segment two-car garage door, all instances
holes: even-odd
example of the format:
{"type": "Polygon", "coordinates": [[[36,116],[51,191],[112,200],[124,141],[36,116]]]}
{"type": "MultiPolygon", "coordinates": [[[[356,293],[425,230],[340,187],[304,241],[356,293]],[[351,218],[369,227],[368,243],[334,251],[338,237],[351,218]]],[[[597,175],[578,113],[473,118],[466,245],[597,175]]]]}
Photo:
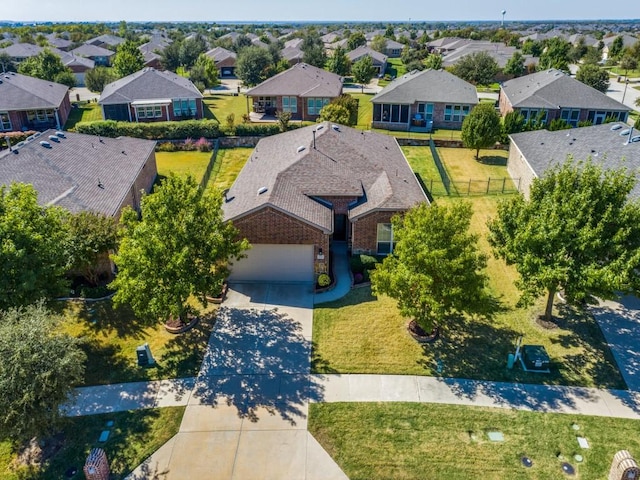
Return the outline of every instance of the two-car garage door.
{"type": "Polygon", "coordinates": [[[247,257],[240,260],[231,266],[231,273],[229,280],[233,282],[248,282],[252,281],[271,282],[314,282],[314,245],[297,245],[253,244],[251,249],[246,252],[247,257]]]}

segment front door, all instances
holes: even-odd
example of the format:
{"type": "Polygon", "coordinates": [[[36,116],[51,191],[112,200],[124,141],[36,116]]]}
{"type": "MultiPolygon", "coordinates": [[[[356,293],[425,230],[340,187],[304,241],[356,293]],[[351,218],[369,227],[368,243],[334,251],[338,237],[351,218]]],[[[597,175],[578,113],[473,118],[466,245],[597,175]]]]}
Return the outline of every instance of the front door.
{"type": "Polygon", "coordinates": [[[343,214],[334,214],[334,225],[333,240],[338,241],[346,241],[347,219],[347,215],[343,214]]]}

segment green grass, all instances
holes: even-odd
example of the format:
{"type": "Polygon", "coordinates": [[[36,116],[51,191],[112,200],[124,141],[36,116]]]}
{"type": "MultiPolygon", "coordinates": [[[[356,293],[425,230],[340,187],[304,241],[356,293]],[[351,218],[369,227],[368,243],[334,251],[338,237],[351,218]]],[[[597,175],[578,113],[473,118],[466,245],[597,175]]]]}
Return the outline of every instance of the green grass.
{"type": "Polygon", "coordinates": [[[231,187],[233,183],[253,151],[253,148],[234,148],[230,149],[219,149],[216,161],[212,170],[210,179],[206,188],[218,188],[223,190],[231,187]]]}
{"type": "MultiPolygon", "coordinates": [[[[367,287],[353,290],[344,298],[334,303],[318,305],[314,310],[313,351],[313,369],[319,372],[437,375],[486,380],[575,385],[615,388],[625,388],[624,382],[595,320],[582,312],[561,306],[556,312],[558,327],[552,330],[544,329],[534,319],[543,309],[542,299],[530,308],[524,309],[516,306],[519,295],[514,283],[518,276],[515,269],[492,257],[485,236],[487,219],[496,215],[498,201],[502,196],[474,196],[467,199],[474,207],[471,230],[480,235],[479,247],[489,255],[487,272],[489,277],[488,290],[495,302],[495,311],[489,316],[473,318],[453,316],[442,322],[440,340],[422,347],[410,337],[406,328],[408,320],[400,315],[393,300],[384,296],[374,298],[367,287]],[[514,352],[514,343],[522,335],[525,343],[544,345],[553,363],[552,373],[547,375],[522,372],[520,368],[506,370],[507,355],[514,352]],[[445,368],[440,374],[435,370],[439,359],[445,368]]],[[[444,197],[436,201],[442,203],[462,201],[459,197],[444,197]]]]}
{"type": "Polygon", "coordinates": [[[612,66],[614,67],[609,67],[607,68],[612,75],[625,77],[627,76],[631,78],[636,78],[640,77],[640,69],[630,70],[626,71],[617,66],[612,66]]]}
{"type": "Polygon", "coordinates": [[[402,150],[412,169],[425,189],[434,197],[448,194],[443,183],[439,172],[434,161],[430,147],[413,147],[403,146],[402,150]]]}
{"type": "Polygon", "coordinates": [[[110,300],[88,304],[72,302],[54,304],[55,310],[64,316],[63,330],[73,336],[83,340],[82,348],[87,354],[84,385],[91,385],[185,377],[196,375],[200,366],[214,320],[214,310],[211,306],[201,317],[201,321],[192,329],[182,334],[174,335],[167,332],[160,322],[144,323],[137,319],[129,309],[114,309],[110,300]],[[138,367],[135,352],[136,347],[148,342],[157,365],[150,367],[138,367]]]}
{"type": "Polygon", "coordinates": [[[76,124],[80,122],[98,121],[102,120],[102,113],[100,105],[96,103],[83,103],[78,103],[78,108],[72,108],[64,128],[67,130],[73,130],[76,124]]]}
{"type": "Polygon", "coordinates": [[[177,176],[185,176],[189,174],[193,175],[198,183],[203,177],[212,155],[212,152],[186,151],[179,151],[175,152],[156,152],[156,159],[159,177],[166,177],[170,172],[174,172],[177,176]]]}
{"type": "Polygon", "coordinates": [[[247,113],[247,97],[243,94],[235,95],[217,94],[215,95],[209,95],[204,98],[204,110],[205,118],[217,120],[221,125],[225,125],[228,114],[234,113],[236,125],[242,122],[242,116],[247,113]]]}
{"type": "Polygon", "coordinates": [[[357,124],[355,128],[364,129],[370,129],[372,121],[373,113],[373,105],[370,100],[375,95],[371,94],[353,93],[349,95],[359,101],[358,108],[358,120],[357,124]]]}
{"type": "MultiPolygon", "coordinates": [[[[160,409],[151,409],[64,419],[62,434],[56,437],[56,441],[60,444],[61,448],[44,466],[42,470],[27,477],[37,479],[65,479],[65,472],[71,467],[77,468],[78,472],[74,478],[83,478],[82,467],[91,448],[104,448],[110,463],[111,479],[121,479],[130,472],[178,432],[185,407],[171,407],[160,409]],[[110,420],[114,422],[109,439],[104,443],[97,442],[102,430],[107,429],[106,422],[110,420]]],[[[27,478],[26,472],[17,472],[9,467],[10,461],[15,457],[8,442],[0,443],[0,478],[8,480],[27,478]]]]}
{"type": "Polygon", "coordinates": [[[640,454],[639,421],[613,418],[542,413],[450,405],[394,403],[314,403],[309,405],[309,430],[344,471],[351,480],[424,479],[481,479],[485,480],[522,479],[564,479],[558,452],[576,468],[576,477],[585,480],[599,480],[607,477],[614,454],[621,449],[628,449],[636,458],[640,454]],[[504,433],[505,442],[488,441],[487,432],[496,430],[504,433]],[[577,435],[586,437],[590,445],[589,449],[580,449],[576,440],[577,435]],[[521,457],[525,455],[532,459],[533,465],[529,470],[521,465],[521,457]],[[579,453],[585,460],[578,464],[572,457],[579,453]],[[574,423],[581,428],[577,433],[572,427],[574,423]]]}

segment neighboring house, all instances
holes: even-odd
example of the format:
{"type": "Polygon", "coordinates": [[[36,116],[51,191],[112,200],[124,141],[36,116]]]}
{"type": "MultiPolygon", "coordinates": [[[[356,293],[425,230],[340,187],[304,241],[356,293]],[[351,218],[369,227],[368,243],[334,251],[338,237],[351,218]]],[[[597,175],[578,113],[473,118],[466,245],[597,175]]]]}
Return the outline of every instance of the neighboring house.
{"type": "Polygon", "coordinates": [[[68,51],[74,43],[66,38],[59,37],[52,33],[45,36],[49,45],[62,51],[68,51]]]}
{"type": "Polygon", "coordinates": [[[105,86],[98,102],[101,106],[104,120],[110,120],[144,122],[165,121],[203,118],[203,112],[202,95],[191,81],[172,72],[166,71],[159,71],[152,68],[146,68],[105,86]]]}
{"type": "Polygon", "coordinates": [[[401,57],[403,49],[404,49],[405,45],[401,43],[391,39],[387,39],[385,53],[388,58],[397,58],[401,57]]]}
{"type": "Polygon", "coordinates": [[[38,202],[43,205],[58,205],[72,212],[91,211],[118,218],[125,205],[139,210],[142,192],[150,192],[157,175],[154,141],[125,137],[105,138],[81,134],[49,130],[35,135],[13,147],[12,151],[6,150],[0,153],[0,185],[8,185],[14,182],[32,184],[38,193],[38,202]]]}
{"type": "Polygon", "coordinates": [[[294,47],[286,47],[281,51],[281,55],[283,59],[287,60],[287,61],[291,66],[302,62],[304,57],[304,52],[300,48],[294,47]]]}
{"type": "Polygon", "coordinates": [[[169,43],[166,43],[162,38],[157,41],[150,41],[139,46],[138,48],[142,54],[144,59],[144,66],[158,69],[162,69],[161,61],[161,57],[159,53],[163,51],[169,43]]]}
{"type": "Polygon", "coordinates": [[[284,42],[284,48],[300,48],[302,45],[304,41],[302,38],[293,38],[295,39],[288,40],[284,42]]]}
{"type": "Polygon", "coordinates": [[[254,112],[273,115],[277,112],[290,112],[292,120],[302,120],[313,121],[317,119],[321,109],[335,98],[341,95],[342,89],[342,78],[338,75],[310,65],[305,63],[299,63],[289,69],[270,78],[246,92],[247,96],[251,97],[254,112]]]}
{"type": "Polygon", "coordinates": [[[375,70],[377,75],[384,74],[387,67],[387,56],[365,45],[362,45],[347,53],[347,55],[352,64],[367,56],[371,58],[375,70]]]}
{"type": "Polygon", "coordinates": [[[218,69],[219,75],[221,77],[231,77],[235,76],[235,72],[237,57],[236,53],[221,47],[215,47],[204,54],[212,59],[215,65],[218,69]]]}
{"type": "Polygon", "coordinates": [[[67,86],[11,72],[12,73],[0,74],[0,131],[8,131],[45,130],[49,128],[61,129],[67,120],[71,109],[67,86]]]}
{"type": "Polygon", "coordinates": [[[31,57],[34,57],[44,51],[44,48],[37,45],[26,43],[15,43],[3,49],[0,49],[0,53],[5,53],[10,56],[12,60],[16,65],[31,57]]]}
{"type": "Polygon", "coordinates": [[[606,37],[602,40],[604,45],[602,51],[602,60],[605,61],[608,59],[610,49],[616,38],[621,37],[623,44],[623,48],[629,48],[635,45],[640,40],[636,37],[629,35],[626,34],[622,35],[606,37]]]}
{"type": "Polygon", "coordinates": [[[109,66],[115,53],[115,52],[102,47],[90,44],[84,44],[69,52],[75,55],[84,57],[89,58],[94,61],[97,66],[109,66]]]}
{"type": "Polygon", "coordinates": [[[115,48],[121,44],[125,42],[125,39],[114,35],[105,34],[93,38],[85,42],[87,44],[105,48],[115,48]]]}
{"type": "Polygon", "coordinates": [[[499,101],[500,111],[503,116],[512,111],[517,110],[524,116],[525,120],[540,118],[547,124],[556,119],[563,119],[573,127],[577,127],[579,122],[590,121],[596,125],[603,123],[608,117],[625,122],[630,109],[614,99],[558,70],[550,69],[510,80],[502,84],[499,95],[499,101]]]}
{"type": "Polygon", "coordinates": [[[373,104],[373,127],[394,130],[424,130],[429,131],[431,127],[440,128],[460,129],[464,119],[478,102],[477,91],[473,85],[446,71],[429,69],[419,72],[410,72],[394,80],[370,100],[373,104]]]}
{"type": "MultiPolygon", "coordinates": [[[[546,170],[552,166],[565,162],[569,154],[576,160],[591,160],[605,167],[618,168],[626,168],[635,173],[640,169],[640,130],[630,129],[626,124],[616,123],[556,131],[538,130],[510,135],[510,147],[507,167],[510,175],[521,192],[527,197],[533,180],[542,176],[546,170]]],[[[630,194],[636,199],[640,199],[640,183],[636,185],[630,194]]]]}
{"type": "Polygon", "coordinates": [[[70,53],[61,57],[62,63],[72,71],[76,79],[76,86],[81,87],[85,86],[85,75],[87,71],[93,69],[95,66],[95,62],[88,58],[74,55],[70,53]]]}
{"type": "Polygon", "coordinates": [[[327,271],[330,260],[331,242],[347,242],[352,251],[385,256],[393,251],[392,216],[428,200],[394,137],[324,122],[261,139],[231,188],[226,192],[223,207],[224,215],[252,245],[247,257],[232,266],[231,281],[294,281],[313,282],[316,275],[327,271]]]}
{"type": "MultiPolygon", "coordinates": [[[[443,67],[449,67],[455,65],[463,58],[468,55],[480,52],[483,52],[492,57],[496,62],[500,68],[504,68],[513,55],[517,50],[515,47],[507,46],[502,43],[483,41],[478,41],[468,40],[470,41],[461,42],[460,45],[454,48],[449,44],[449,48],[443,58],[443,67]]],[[[538,63],[539,59],[528,54],[524,54],[525,66],[534,65],[538,63]]]]}

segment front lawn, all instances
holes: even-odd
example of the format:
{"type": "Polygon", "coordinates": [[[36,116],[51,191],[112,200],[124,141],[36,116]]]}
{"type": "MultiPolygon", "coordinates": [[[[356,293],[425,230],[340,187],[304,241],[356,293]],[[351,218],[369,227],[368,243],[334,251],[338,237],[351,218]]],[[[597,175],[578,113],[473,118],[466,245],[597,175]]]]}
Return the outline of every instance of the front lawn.
{"type": "Polygon", "coordinates": [[[100,448],[104,449],[110,464],[111,478],[116,479],[123,478],[178,432],[185,407],[171,407],[159,409],[150,409],[80,417],[65,419],[62,428],[62,435],[57,436],[55,441],[61,448],[48,461],[40,472],[28,475],[23,471],[18,472],[9,465],[16,455],[11,453],[11,446],[8,442],[0,443],[0,478],[11,480],[26,478],[48,479],[83,478],[82,467],[91,448],[100,448]],[[106,443],[99,443],[98,439],[103,430],[110,430],[110,435],[106,443]],[[78,471],[73,477],[66,474],[72,467],[78,471]],[[107,426],[108,421],[114,422],[112,427],[107,426]]]}
{"type": "MultiPolygon", "coordinates": [[[[395,302],[387,297],[374,298],[367,287],[353,290],[344,298],[334,303],[318,305],[314,310],[314,371],[321,372],[439,375],[453,377],[488,380],[592,386],[612,388],[626,388],[595,319],[585,313],[564,307],[555,312],[558,316],[558,328],[550,330],[540,327],[533,317],[542,311],[542,302],[526,309],[515,307],[519,295],[514,283],[517,278],[516,270],[490,255],[488,264],[489,290],[494,300],[494,311],[490,316],[479,318],[451,318],[442,324],[440,340],[422,347],[410,337],[406,329],[407,320],[398,313],[395,302]],[[507,355],[515,350],[514,343],[522,335],[525,344],[544,345],[554,364],[550,375],[523,372],[520,368],[506,370],[507,355]]],[[[495,196],[469,197],[475,212],[472,221],[472,231],[482,235],[479,243],[482,250],[489,253],[489,247],[485,238],[486,220],[496,214],[499,197],[495,196]]],[[[436,201],[441,203],[463,201],[459,198],[444,197],[436,201]]]]}
{"type": "Polygon", "coordinates": [[[77,107],[72,108],[64,128],[66,130],[73,130],[77,123],[81,122],[102,121],[102,111],[100,105],[94,102],[74,102],[77,107]]]}
{"type": "Polygon", "coordinates": [[[210,178],[206,188],[218,188],[223,190],[231,187],[233,183],[253,151],[253,148],[230,148],[228,149],[219,149],[215,163],[212,169],[210,178]]]}
{"type": "Polygon", "coordinates": [[[561,465],[563,461],[569,462],[576,470],[576,479],[591,480],[606,478],[614,455],[618,450],[627,449],[637,458],[640,453],[640,439],[637,434],[640,421],[614,418],[541,413],[451,405],[404,403],[314,403],[309,406],[309,430],[351,480],[424,479],[551,479],[572,478],[562,474],[561,465]],[[504,442],[491,442],[487,436],[488,431],[498,431],[504,434],[504,442]],[[590,445],[590,449],[580,449],[576,436],[584,436],[590,445]],[[521,462],[522,456],[528,456],[533,462],[532,468],[525,468],[521,462]],[[573,458],[577,453],[583,457],[581,464],[573,458]],[[576,431],[572,428],[574,424],[580,428],[576,431]]]}
{"type": "Polygon", "coordinates": [[[177,151],[175,152],[156,152],[156,160],[159,177],[167,177],[171,171],[179,176],[185,176],[189,174],[193,175],[197,182],[201,182],[212,155],[212,152],[186,151],[177,151]]]}
{"type": "Polygon", "coordinates": [[[127,308],[114,309],[110,300],[87,304],[75,302],[57,303],[52,307],[64,316],[63,330],[71,335],[84,341],[82,347],[87,356],[84,385],[92,385],[186,377],[197,375],[214,321],[215,310],[210,307],[196,327],[182,334],[176,335],[168,333],[160,322],[143,323],[127,308]],[[149,367],[137,367],[136,347],[148,342],[157,365],[149,367]]]}

